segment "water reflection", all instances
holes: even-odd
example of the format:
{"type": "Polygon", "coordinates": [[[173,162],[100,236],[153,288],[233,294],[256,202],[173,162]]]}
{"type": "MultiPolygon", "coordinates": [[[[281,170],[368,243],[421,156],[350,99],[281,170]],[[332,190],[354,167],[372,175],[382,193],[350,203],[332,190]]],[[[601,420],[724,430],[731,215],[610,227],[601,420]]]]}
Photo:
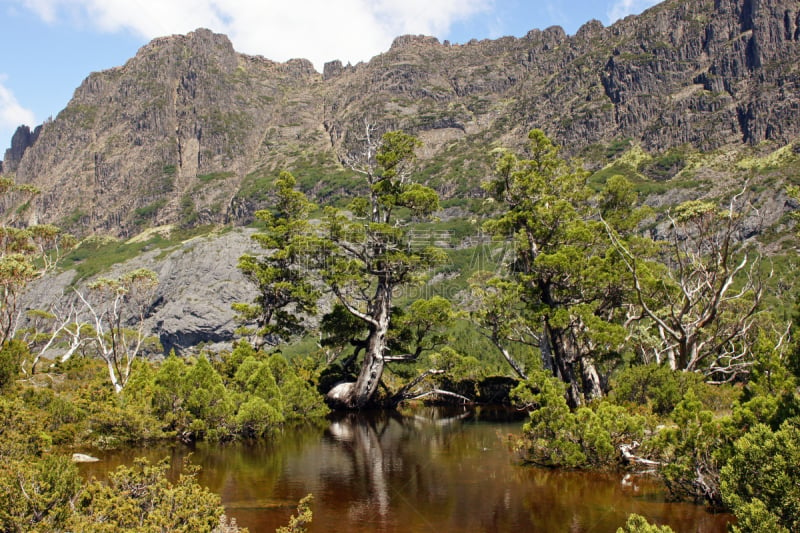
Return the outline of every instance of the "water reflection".
{"type": "MultiPolygon", "coordinates": [[[[546,470],[514,465],[505,443],[507,434],[519,432],[520,422],[491,411],[439,411],[426,408],[404,413],[339,414],[326,425],[297,428],[269,442],[246,445],[198,445],[191,460],[203,467],[201,482],[220,493],[231,514],[252,532],[271,531],[286,523],[298,500],[310,492],[315,496],[312,532],[334,531],[419,532],[505,531],[582,532],[615,531],[633,511],[682,531],[724,532],[728,516],[710,514],[698,506],[666,503],[658,485],[647,479],[627,479],[617,476],[546,470]]],[[[104,457],[105,463],[85,465],[85,473],[103,476],[103,471],[143,453],[157,459],[171,452],[176,463],[187,450],[132,450],[104,457]]]]}

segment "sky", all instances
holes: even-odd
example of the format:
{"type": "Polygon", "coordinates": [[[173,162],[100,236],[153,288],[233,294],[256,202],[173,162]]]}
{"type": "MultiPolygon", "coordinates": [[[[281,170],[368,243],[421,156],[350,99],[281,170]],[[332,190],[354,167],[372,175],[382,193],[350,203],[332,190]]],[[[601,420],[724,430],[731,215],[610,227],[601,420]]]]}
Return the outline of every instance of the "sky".
{"type": "Polygon", "coordinates": [[[627,15],[641,13],[659,0],[0,0],[0,159],[18,125],[28,124],[31,128],[58,114],[68,103],[74,91],[90,73],[122,65],[154,37],[186,33],[202,27],[228,35],[237,51],[278,61],[307,57],[320,72],[325,62],[336,59],[356,64],[387,50],[396,36],[406,34],[425,34],[456,43],[511,35],[519,38],[532,29],[560,25],[572,36],[582,24],[595,18],[607,26],[627,15]]]}

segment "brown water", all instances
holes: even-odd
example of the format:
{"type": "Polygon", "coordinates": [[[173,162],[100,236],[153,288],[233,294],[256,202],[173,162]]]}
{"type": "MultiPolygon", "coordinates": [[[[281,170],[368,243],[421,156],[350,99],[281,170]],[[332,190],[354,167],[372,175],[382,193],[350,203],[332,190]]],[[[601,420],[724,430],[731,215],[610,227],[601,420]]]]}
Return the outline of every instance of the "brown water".
{"type": "Polygon", "coordinates": [[[84,474],[103,478],[107,471],[140,455],[157,460],[169,455],[176,465],[191,451],[191,461],[203,467],[200,482],[221,495],[229,514],[253,533],[271,532],[288,521],[299,499],[312,492],[314,496],[312,532],[567,532],[574,533],[615,532],[630,513],[639,513],[658,523],[670,525],[676,532],[724,532],[730,515],[712,515],[699,505],[667,503],[664,492],[654,479],[540,469],[515,464],[506,444],[507,434],[520,432],[521,422],[490,411],[444,411],[425,408],[402,414],[381,413],[340,416],[321,425],[294,429],[271,441],[254,444],[198,445],[192,450],[183,447],[143,449],[101,454],[102,462],[81,466],[84,474]]]}

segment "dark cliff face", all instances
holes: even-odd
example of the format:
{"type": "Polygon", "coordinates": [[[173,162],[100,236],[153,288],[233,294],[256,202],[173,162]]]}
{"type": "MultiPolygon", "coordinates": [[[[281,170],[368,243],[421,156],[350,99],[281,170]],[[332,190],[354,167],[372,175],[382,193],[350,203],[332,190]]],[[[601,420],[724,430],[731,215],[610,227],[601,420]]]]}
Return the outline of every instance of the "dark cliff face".
{"type": "Polygon", "coordinates": [[[36,141],[41,131],[41,126],[36,127],[32,132],[27,124],[18,127],[11,139],[11,147],[5,151],[4,161],[0,161],[0,171],[12,173],[16,171],[27,149],[31,147],[36,141]]]}
{"type": "MultiPolygon", "coordinates": [[[[12,156],[18,181],[36,184],[43,192],[36,204],[39,219],[74,226],[81,232],[101,231],[126,235],[152,224],[245,221],[261,203],[268,178],[284,168],[324,179],[339,170],[338,160],[359,148],[367,123],[380,132],[401,127],[425,141],[422,157],[459,170],[429,176],[444,196],[470,194],[490,169],[482,155],[498,144],[517,146],[531,127],[542,128],[572,155],[591,145],[629,138],[653,152],[687,144],[704,151],[730,145],[754,145],[766,140],[785,144],[800,134],[800,8],[795,0],[668,0],[637,17],[629,17],[608,28],[593,20],[569,37],[559,27],[532,31],[523,38],[506,38],[453,45],[422,36],[401,36],[386,53],[354,66],[331,62],[319,75],[306,60],[295,60],[282,64],[236,53],[226,37],[203,30],[152,41],[124,66],[88,76],[64,112],[43,127],[36,143],[25,143],[24,155],[12,156]]],[[[315,193],[324,188],[318,183],[305,183],[315,193]]]]}

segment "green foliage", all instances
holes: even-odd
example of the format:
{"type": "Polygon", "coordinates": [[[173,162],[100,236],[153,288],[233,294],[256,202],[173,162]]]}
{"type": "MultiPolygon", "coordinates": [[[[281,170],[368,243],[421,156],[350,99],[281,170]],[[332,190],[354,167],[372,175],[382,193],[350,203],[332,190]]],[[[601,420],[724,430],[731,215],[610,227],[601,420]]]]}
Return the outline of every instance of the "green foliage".
{"type": "Polygon", "coordinates": [[[189,192],[181,196],[179,205],[180,209],[179,216],[179,225],[183,228],[190,228],[196,225],[199,221],[199,217],[194,200],[189,192]]]}
{"type": "Polygon", "coordinates": [[[234,420],[235,424],[240,428],[239,430],[244,436],[252,438],[259,438],[269,434],[277,428],[284,422],[284,418],[281,414],[271,403],[259,396],[250,396],[239,408],[234,420]]]}
{"type": "MultiPolygon", "coordinates": [[[[529,159],[522,159],[504,150],[497,151],[496,177],[484,185],[489,194],[504,205],[505,211],[484,224],[484,230],[496,236],[513,240],[515,259],[497,287],[499,293],[518,293],[525,304],[527,324],[541,324],[542,336],[548,343],[544,364],[565,381],[570,404],[576,406],[602,394],[597,368],[602,361],[615,359],[627,335],[622,325],[622,304],[628,280],[620,257],[610,245],[606,229],[597,217],[585,171],[558,157],[559,150],[540,129],[529,132],[529,159]]],[[[614,222],[627,222],[619,231],[631,230],[627,221],[639,216],[633,208],[634,193],[623,178],[614,178],[599,199],[603,215],[614,222]]],[[[505,319],[497,319],[498,313],[509,313],[507,305],[490,305],[478,322],[490,331],[497,345],[510,341],[505,319]]]]}
{"type": "Polygon", "coordinates": [[[166,198],[164,198],[134,210],[134,224],[138,226],[142,226],[146,224],[157,215],[158,212],[166,206],[167,202],[166,198]]]}
{"type": "Polygon", "coordinates": [[[292,367],[280,353],[271,355],[265,363],[274,378],[279,395],[281,404],[283,408],[282,413],[287,420],[293,420],[297,421],[319,417],[326,415],[328,410],[321,398],[314,390],[312,384],[302,379],[296,367],[292,367]]]}
{"type": "Polygon", "coordinates": [[[454,310],[451,302],[440,296],[434,296],[429,299],[417,299],[405,310],[394,308],[393,320],[390,331],[390,347],[397,352],[411,354],[411,359],[417,360],[423,351],[430,351],[450,340],[447,330],[452,327],[461,314],[454,310]]]}
{"type": "Polygon", "coordinates": [[[615,139],[609,143],[605,149],[604,153],[605,159],[612,159],[626,151],[630,147],[632,142],[632,138],[628,137],[622,138],[615,139]]]}
{"type": "Polygon", "coordinates": [[[76,467],[68,457],[57,455],[47,455],[41,458],[29,457],[13,460],[4,460],[0,462],[0,530],[5,531],[63,531],[72,514],[71,505],[81,486],[81,481],[76,467]]]}
{"type": "Polygon", "coordinates": [[[773,338],[762,331],[757,337],[753,347],[755,355],[755,363],[751,368],[750,378],[744,387],[741,397],[735,405],[733,414],[737,427],[748,428],[760,423],[765,424],[776,430],[787,420],[800,417],[800,397],[797,393],[797,377],[792,373],[790,356],[776,346],[773,338]]]}
{"type": "Polygon", "coordinates": [[[158,234],[144,241],[136,241],[124,242],[111,238],[90,237],[81,242],[79,246],[63,258],[61,265],[65,269],[73,268],[77,273],[76,279],[88,279],[100,273],[108,271],[112,266],[126,261],[140,254],[146,249],[157,248],[168,248],[178,243],[167,240],[158,234]]]}
{"type": "Polygon", "coordinates": [[[619,446],[641,440],[644,435],[645,417],[630,414],[623,408],[607,402],[599,402],[590,407],[581,407],[571,413],[566,401],[564,384],[542,372],[538,372],[529,381],[521,383],[511,394],[518,404],[524,404],[530,411],[530,419],[523,427],[524,435],[520,445],[526,460],[539,465],[575,468],[612,468],[620,465],[622,458],[619,446]]]}
{"type": "MultiPolygon", "coordinates": [[[[20,223],[9,215],[0,226],[0,345],[5,345],[17,328],[17,322],[22,312],[18,307],[20,300],[19,296],[28,283],[53,269],[64,253],[76,245],[75,239],[55,226],[47,224],[36,224],[21,228],[15,226],[20,223]]],[[[6,200],[5,196],[10,193],[16,193],[24,199],[29,199],[40,192],[30,185],[17,185],[9,178],[0,176],[0,199],[6,200]]]]}
{"type": "Polygon", "coordinates": [[[198,469],[186,464],[176,483],[170,482],[168,478],[169,464],[165,460],[156,465],[150,465],[146,459],[137,459],[132,467],[121,466],[109,475],[107,483],[96,481],[90,482],[75,503],[75,511],[68,521],[68,527],[74,531],[105,533],[121,531],[137,531],[210,532],[219,525],[223,510],[219,497],[200,485],[196,478],[198,469]]]}
{"type": "Polygon", "coordinates": [[[668,366],[650,364],[630,366],[618,373],[612,383],[612,390],[610,398],[617,403],[621,404],[646,405],[655,413],[661,415],[668,415],[685,396],[689,390],[697,391],[703,380],[703,376],[695,373],[671,370],[668,366]]]}
{"type": "Polygon", "coordinates": [[[226,171],[220,171],[207,174],[199,175],[197,177],[198,180],[203,183],[209,183],[214,181],[223,180],[227,179],[236,175],[234,172],[226,171]]]}
{"type": "Polygon", "coordinates": [[[264,232],[254,235],[253,239],[270,252],[261,257],[246,254],[240,257],[238,266],[247,279],[257,287],[257,296],[252,304],[238,303],[233,307],[243,323],[256,323],[255,331],[245,328],[243,332],[257,334],[262,341],[275,343],[281,339],[285,340],[304,331],[302,316],[316,312],[316,302],[320,295],[310,279],[305,268],[313,260],[314,251],[320,247],[319,239],[311,235],[311,227],[307,217],[314,207],[301,192],[295,190],[296,180],[289,172],[282,172],[276,183],[276,199],[275,212],[259,211],[255,215],[264,222],[264,232]]]}
{"type": "Polygon", "coordinates": [[[22,361],[28,356],[28,348],[26,344],[15,339],[4,342],[0,349],[0,390],[11,387],[18,376],[20,371],[22,361]]]}
{"type": "Polygon", "coordinates": [[[313,516],[311,509],[311,505],[313,502],[313,494],[309,494],[301,499],[297,508],[297,514],[291,517],[288,525],[281,527],[276,530],[276,533],[306,533],[306,526],[311,523],[313,516]]]}
{"type": "Polygon", "coordinates": [[[635,514],[630,514],[624,527],[617,528],[617,533],[674,533],[672,529],[668,526],[660,526],[651,524],[642,516],[635,514]]]}
{"type": "Polygon", "coordinates": [[[758,424],[735,442],[733,454],[721,471],[721,490],[724,501],[736,513],[738,521],[732,530],[738,533],[748,533],[772,531],[797,531],[800,527],[800,486],[797,482],[800,477],[800,428],[794,423],[786,421],[777,431],[772,431],[767,425],[758,424]]]}
{"type": "MultiPolygon", "coordinates": [[[[240,269],[260,288],[254,304],[238,304],[234,307],[243,320],[256,323],[257,329],[244,329],[243,333],[256,334],[263,339],[285,338],[302,332],[302,315],[313,312],[320,293],[311,276],[315,276],[337,296],[339,304],[323,322],[323,329],[334,332],[326,342],[326,347],[335,342],[352,342],[365,351],[356,399],[352,394],[344,403],[354,401],[361,405],[371,400],[377,388],[383,368],[383,358],[390,341],[389,328],[392,317],[397,315],[392,306],[393,293],[403,287],[419,283],[428,269],[444,262],[446,255],[434,246],[414,247],[404,217],[428,217],[439,208],[438,195],[430,188],[410,181],[419,140],[398,130],[383,135],[380,142],[367,147],[364,158],[350,162],[353,171],[364,176],[370,194],[353,199],[347,213],[329,206],[319,227],[311,224],[308,218],[314,207],[296,187],[295,177],[284,171],[275,183],[275,204],[272,211],[262,211],[258,214],[266,230],[255,237],[263,247],[272,251],[260,259],[248,254],[240,258],[240,269]],[[356,338],[366,333],[368,340],[356,338]]],[[[422,350],[419,333],[428,326],[409,322],[405,326],[409,340],[422,350]]],[[[404,344],[399,335],[395,337],[396,344],[404,344]]]]}
{"type": "Polygon", "coordinates": [[[234,407],[221,377],[212,366],[206,357],[200,357],[197,361],[186,373],[180,385],[183,394],[182,405],[191,417],[191,422],[186,431],[191,432],[196,440],[207,437],[213,440],[227,437],[227,424],[234,414],[234,407]]]}
{"type": "Polygon", "coordinates": [[[430,367],[442,370],[446,373],[448,380],[454,382],[467,380],[476,382],[487,376],[487,368],[476,358],[470,355],[464,356],[449,346],[445,346],[441,350],[431,353],[427,359],[430,367]]]}
{"type": "Polygon", "coordinates": [[[652,446],[659,451],[662,462],[660,474],[671,494],[676,497],[719,506],[722,502],[719,486],[719,472],[731,452],[732,443],[736,436],[736,430],[728,417],[716,417],[713,412],[705,409],[693,390],[689,389],[683,400],[679,402],[672,413],[672,419],[675,425],[662,429],[656,436],[652,446]]]}
{"type": "Polygon", "coordinates": [[[670,149],[661,155],[650,160],[643,161],[638,170],[642,173],[655,180],[662,181],[670,179],[682,170],[685,166],[687,162],[687,158],[686,149],[681,147],[675,147],[670,149]]]}
{"type": "Polygon", "coordinates": [[[749,502],[744,503],[737,508],[736,515],[737,522],[731,525],[730,529],[732,533],[790,533],[791,531],[782,525],[779,518],[768,508],[764,502],[756,498],[749,502]]]}
{"type": "Polygon", "coordinates": [[[183,391],[180,385],[184,381],[187,369],[184,359],[180,358],[172,351],[168,357],[162,362],[154,376],[151,400],[154,415],[165,422],[167,428],[173,430],[186,424],[182,409],[183,397],[183,391]]]}
{"type": "Polygon", "coordinates": [[[280,428],[287,422],[305,420],[323,416],[329,412],[321,396],[315,391],[313,383],[303,379],[297,369],[279,354],[267,356],[241,340],[232,352],[224,356],[215,368],[206,357],[201,357],[191,366],[173,354],[161,364],[153,379],[152,409],[154,414],[165,423],[169,431],[174,432],[183,440],[223,440],[235,437],[258,438],[268,435],[280,428]]]}

